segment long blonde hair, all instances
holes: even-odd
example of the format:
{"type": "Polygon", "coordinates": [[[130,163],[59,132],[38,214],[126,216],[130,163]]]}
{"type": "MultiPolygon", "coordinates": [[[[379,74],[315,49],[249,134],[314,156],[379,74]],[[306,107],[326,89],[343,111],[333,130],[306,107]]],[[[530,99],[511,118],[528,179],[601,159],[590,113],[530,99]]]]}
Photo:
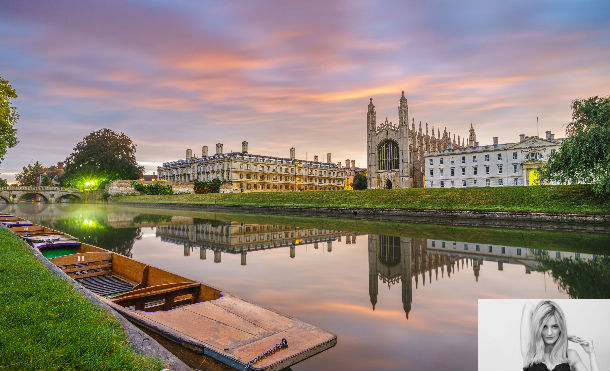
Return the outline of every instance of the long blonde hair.
{"type": "Polygon", "coordinates": [[[524,362],[526,367],[536,363],[543,363],[545,360],[545,345],[542,336],[543,328],[550,318],[554,317],[559,326],[560,332],[559,336],[550,353],[549,360],[554,363],[562,363],[567,362],[567,355],[568,341],[567,328],[564,314],[560,307],[553,301],[546,300],[539,302],[532,314],[530,329],[530,341],[526,358],[524,362]]]}

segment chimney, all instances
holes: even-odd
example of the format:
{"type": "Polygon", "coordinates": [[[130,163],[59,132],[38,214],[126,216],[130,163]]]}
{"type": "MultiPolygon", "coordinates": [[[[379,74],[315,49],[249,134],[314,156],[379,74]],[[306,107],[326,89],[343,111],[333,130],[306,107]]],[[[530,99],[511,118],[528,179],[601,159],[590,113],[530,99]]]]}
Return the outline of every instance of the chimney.
{"type": "Polygon", "coordinates": [[[355,169],[355,160],[352,159],[351,162],[351,167],[350,165],[351,169],[355,169]]]}
{"type": "Polygon", "coordinates": [[[547,131],[545,132],[546,136],[546,140],[550,141],[551,139],[552,141],[552,135],[551,131],[547,131]]]}
{"type": "Polygon", "coordinates": [[[58,162],[57,165],[57,174],[60,178],[64,173],[64,167],[63,169],[64,162],[58,162]]]}
{"type": "Polygon", "coordinates": [[[331,153],[327,153],[327,163],[331,163],[331,153]]]}
{"type": "Polygon", "coordinates": [[[248,152],[248,142],[246,141],[242,141],[242,153],[247,154],[248,152]]]}
{"type": "Polygon", "coordinates": [[[551,140],[555,140],[554,136],[556,135],[552,133],[551,134],[551,140]]]}
{"type": "Polygon", "coordinates": [[[314,162],[318,162],[318,155],[314,155],[314,162]]]}
{"type": "Polygon", "coordinates": [[[187,160],[192,158],[192,149],[186,149],[186,158],[187,160]]]}
{"type": "Polygon", "coordinates": [[[216,146],[216,154],[222,154],[223,152],[223,144],[221,143],[217,143],[216,146]]]}
{"type": "Polygon", "coordinates": [[[348,169],[350,168],[350,161],[351,160],[347,159],[345,161],[345,168],[348,169]]]}
{"type": "Polygon", "coordinates": [[[498,145],[498,137],[493,137],[493,145],[496,146],[498,145]]]}
{"type": "Polygon", "coordinates": [[[525,134],[519,134],[519,138],[520,142],[525,140],[525,134]]]}
{"type": "Polygon", "coordinates": [[[291,147],[290,150],[290,159],[294,160],[295,158],[295,147],[291,147]]]}
{"type": "Polygon", "coordinates": [[[208,146],[202,146],[202,157],[207,157],[208,155],[208,146]]]}
{"type": "Polygon", "coordinates": [[[342,164],[343,163],[339,162],[337,164],[338,168],[341,168],[342,164]]]}

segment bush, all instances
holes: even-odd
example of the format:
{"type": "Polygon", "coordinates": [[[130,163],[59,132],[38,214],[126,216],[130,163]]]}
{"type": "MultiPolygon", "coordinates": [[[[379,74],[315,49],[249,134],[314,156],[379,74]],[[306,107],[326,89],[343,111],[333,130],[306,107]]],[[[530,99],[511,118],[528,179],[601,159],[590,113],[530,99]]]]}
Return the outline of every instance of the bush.
{"type": "Polygon", "coordinates": [[[222,185],[222,181],[216,178],[209,182],[201,181],[195,181],[194,184],[194,189],[195,193],[200,194],[215,193],[219,193],[221,185],[222,185]]]}
{"type": "Polygon", "coordinates": [[[367,178],[364,174],[360,173],[356,173],[353,181],[352,186],[354,190],[362,190],[367,189],[367,178]]]}
{"type": "Polygon", "coordinates": [[[146,185],[137,183],[133,185],[134,189],[142,194],[149,195],[173,195],[173,190],[171,185],[162,185],[158,183],[154,184],[146,185]]]}

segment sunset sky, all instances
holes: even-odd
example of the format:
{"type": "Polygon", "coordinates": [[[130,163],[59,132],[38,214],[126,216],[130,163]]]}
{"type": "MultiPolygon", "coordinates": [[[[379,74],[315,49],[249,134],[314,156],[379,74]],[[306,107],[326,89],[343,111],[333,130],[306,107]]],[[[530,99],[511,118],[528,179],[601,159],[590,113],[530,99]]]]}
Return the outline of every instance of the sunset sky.
{"type": "Polygon", "coordinates": [[[398,100],[403,89],[408,100],[410,118],[465,136],[472,121],[481,144],[489,144],[495,135],[503,142],[516,142],[519,134],[536,135],[536,116],[540,118],[540,134],[549,129],[563,137],[565,124],[571,119],[571,100],[610,93],[610,13],[608,1],[354,1],[103,1],[63,0],[31,2],[0,0],[0,76],[10,81],[20,97],[13,101],[22,117],[17,124],[19,142],[0,165],[0,176],[12,180],[24,165],[37,160],[48,166],[64,160],[78,141],[92,131],[106,127],[127,134],[137,145],[137,159],[150,172],[163,162],[184,158],[187,147],[200,156],[202,144],[214,151],[215,143],[223,142],[225,151],[241,149],[241,140],[248,140],[250,152],[288,157],[290,146],[296,147],[298,159],[332,152],[334,162],[356,159],[356,166],[366,167],[366,111],[370,96],[375,102],[378,120],[397,121],[398,100]]]}

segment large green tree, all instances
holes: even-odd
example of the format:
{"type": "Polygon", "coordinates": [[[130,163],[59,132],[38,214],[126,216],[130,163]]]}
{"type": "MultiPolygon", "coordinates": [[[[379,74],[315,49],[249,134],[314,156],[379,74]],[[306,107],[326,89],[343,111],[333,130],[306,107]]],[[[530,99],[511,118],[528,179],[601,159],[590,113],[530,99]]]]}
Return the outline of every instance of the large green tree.
{"type": "Polygon", "coordinates": [[[360,173],[356,173],[353,180],[352,186],[354,190],[362,190],[367,189],[367,178],[364,174],[360,173]]]}
{"type": "Polygon", "coordinates": [[[579,182],[593,184],[595,192],[601,195],[610,195],[610,97],[596,97],[586,99],[576,100],[572,102],[572,121],[567,126],[566,131],[567,137],[563,142],[559,150],[550,156],[548,162],[542,169],[541,176],[542,180],[554,180],[563,184],[579,182]]]}
{"type": "Polygon", "coordinates": [[[39,185],[39,181],[41,180],[41,175],[49,169],[37,161],[33,164],[29,164],[23,167],[21,172],[16,175],[16,181],[22,186],[34,186],[39,185]]]}
{"type": "Polygon", "coordinates": [[[119,179],[138,179],[144,168],[138,166],[135,158],[136,146],[124,133],[117,133],[109,129],[105,128],[100,130],[92,132],[74,147],[73,153],[69,155],[65,161],[65,172],[62,178],[62,183],[81,188],[96,188],[107,182],[119,179]]]}
{"type": "Polygon", "coordinates": [[[16,136],[16,129],[13,127],[19,118],[19,115],[16,109],[11,103],[11,99],[17,98],[17,94],[8,81],[0,77],[0,162],[4,159],[7,149],[15,146],[18,142],[16,136]]]}

